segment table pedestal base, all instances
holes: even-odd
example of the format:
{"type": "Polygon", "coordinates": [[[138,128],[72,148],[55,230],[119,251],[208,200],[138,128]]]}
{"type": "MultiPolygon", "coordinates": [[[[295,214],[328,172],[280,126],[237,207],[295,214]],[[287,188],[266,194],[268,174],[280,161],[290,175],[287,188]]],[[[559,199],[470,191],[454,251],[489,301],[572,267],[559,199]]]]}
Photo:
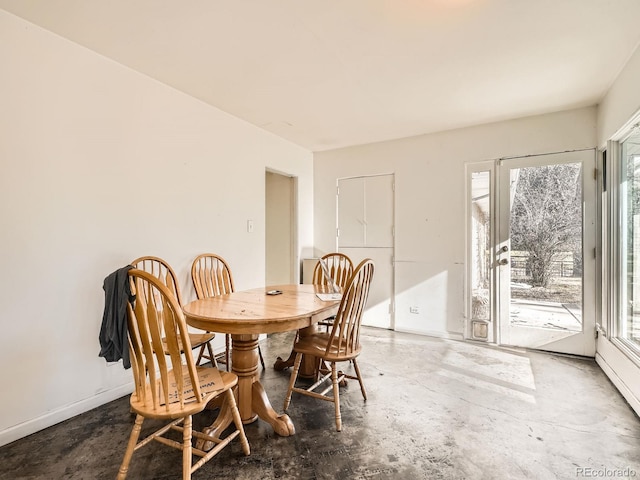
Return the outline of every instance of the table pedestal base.
{"type": "MultiPolygon", "coordinates": [[[[295,427],[287,414],[278,414],[272,407],[265,391],[258,378],[259,359],[258,348],[258,334],[250,335],[232,335],[232,370],[238,377],[238,382],[235,391],[240,416],[244,424],[249,424],[260,418],[270,424],[278,435],[283,436],[295,435],[295,427]]],[[[221,434],[234,421],[227,401],[223,399],[220,409],[219,415],[211,426],[204,428],[202,432],[215,438],[220,438],[221,434]]],[[[214,446],[212,442],[199,442],[198,448],[209,450],[214,446]]]]}

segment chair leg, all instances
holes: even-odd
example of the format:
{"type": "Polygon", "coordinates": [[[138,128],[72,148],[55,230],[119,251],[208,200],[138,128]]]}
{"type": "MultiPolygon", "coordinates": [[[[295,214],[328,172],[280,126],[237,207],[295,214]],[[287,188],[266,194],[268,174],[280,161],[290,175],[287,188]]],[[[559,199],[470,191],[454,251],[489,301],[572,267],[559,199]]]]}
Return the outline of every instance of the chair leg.
{"type": "Polygon", "coordinates": [[[199,350],[199,351],[196,362],[195,361],[196,366],[199,366],[202,359],[204,355],[206,346],[204,345],[206,344],[202,344],[199,350]]]}
{"type": "Polygon", "coordinates": [[[331,375],[333,387],[335,410],[336,429],[338,432],[341,431],[341,414],[340,410],[339,389],[338,376],[337,371],[337,367],[336,362],[331,362],[331,375]]]}
{"type": "Polygon", "coordinates": [[[355,358],[351,360],[358,379],[363,397],[366,402],[367,399],[367,395],[366,391],[360,371],[359,367],[355,358]]]}
{"type": "Polygon", "coordinates": [[[230,334],[226,334],[225,337],[225,355],[226,369],[228,373],[231,369],[231,338],[230,334]]]}
{"type": "Polygon", "coordinates": [[[211,341],[210,341],[206,344],[212,366],[216,368],[218,368],[218,366],[213,350],[211,343],[211,341]]]}
{"type": "Polygon", "coordinates": [[[185,418],[183,424],[183,445],[182,449],[183,457],[183,472],[182,476],[183,480],[191,480],[192,456],[192,416],[190,415],[185,418]]]}
{"type": "Polygon", "coordinates": [[[258,347],[259,359],[263,370],[265,370],[265,364],[262,353],[259,345],[258,347]]]}
{"type": "Polygon", "coordinates": [[[239,413],[235,399],[235,396],[232,389],[227,389],[227,399],[232,413],[233,419],[237,429],[239,432],[240,440],[243,451],[247,456],[250,455],[250,446],[244,430],[242,420],[239,413]]]}
{"type": "Polygon", "coordinates": [[[291,375],[286,397],[285,397],[283,410],[287,410],[290,404],[293,389],[297,378],[301,363],[302,359],[302,353],[297,353],[294,363],[294,367],[291,375]]]}
{"type": "Polygon", "coordinates": [[[138,440],[141,431],[141,427],[144,420],[144,417],[138,414],[131,432],[129,440],[122,464],[121,465],[118,473],[117,480],[124,480],[126,477],[128,472],[128,468],[138,440]]]}
{"type": "Polygon", "coordinates": [[[324,359],[318,358],[318,364],[316,376],[316,380],[317,380],[324,374],[328,373],[329,371],[329,367],[324,359]]]}

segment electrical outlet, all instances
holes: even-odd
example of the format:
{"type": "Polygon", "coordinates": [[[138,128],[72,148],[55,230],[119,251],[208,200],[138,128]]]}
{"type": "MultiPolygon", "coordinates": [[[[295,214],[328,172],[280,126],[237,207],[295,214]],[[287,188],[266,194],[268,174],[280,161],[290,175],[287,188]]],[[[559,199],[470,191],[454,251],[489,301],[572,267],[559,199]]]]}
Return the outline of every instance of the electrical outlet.
{"type": "Polygon", "coordinates": [[[419,307],[417,306],[411,306],[409,310],[411,314],[419,314],[419,307]]]}

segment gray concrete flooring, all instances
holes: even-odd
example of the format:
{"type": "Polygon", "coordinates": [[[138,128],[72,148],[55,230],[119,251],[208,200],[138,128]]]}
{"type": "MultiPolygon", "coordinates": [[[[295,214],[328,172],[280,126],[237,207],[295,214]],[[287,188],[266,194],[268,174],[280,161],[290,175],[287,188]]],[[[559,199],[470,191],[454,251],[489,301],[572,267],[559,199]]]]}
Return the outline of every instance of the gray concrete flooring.
{"type": "MultiPolygon", "coordinates": [[[[356,381],[341,389],[343,430],[336,433],[332,404],[295,394],[288,412],[298,431],[294,437],[278,437],[262,420],[246,426],[252,454],[245,458],[237,440],[192,476],[197,479],[525,479],[640,478],[640,421],[593,360],[459,342],[366,328],[362,340],[364,350],[359,361],[370,399],[364,403],[356,381]]],[[[0,448],[0,479],[114,479],[121,461],[132,423],[127,396],[0,448]]],[[[180,479],[181,453],[155,442],[134,453],[128,479],[180,479]]],[[[275,409],[281,411],[290,371],[276,372],[270,366],[278,355],[287,355],[293,339],[292,334],[271,335],[261,346],[268,368],[260,375],[275,409]]],[[[211,423],[215,412],[207,412],[194,420],[196,427],[211,423]]],[[[147,430],[154,423],[146,421],[147,430]]]]}

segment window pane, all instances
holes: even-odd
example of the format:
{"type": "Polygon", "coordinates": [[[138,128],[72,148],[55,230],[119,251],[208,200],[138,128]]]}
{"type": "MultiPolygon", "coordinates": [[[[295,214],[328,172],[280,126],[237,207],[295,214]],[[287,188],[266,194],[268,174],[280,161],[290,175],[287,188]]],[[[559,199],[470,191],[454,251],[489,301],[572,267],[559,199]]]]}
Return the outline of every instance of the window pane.
{"type": "Polygon", "coordinates": [[[622,165],[621,200],[622,214],[621,247],[621,289],[620,322],[618,326],[618,336],[628,341],[640,348],[640,135],[635,134],[622,143],[622,165]]]}
{"type": "Polygon", "coordinates": [[[510,260],[511,288],[510,321],[513,325],[570,331],[582,331],[583,254],[582,249],[583,216],[582,205],[582,163],[564,163],[514,169],[510,170],[511,196],[510,226],[511,251],[510,260]]]}
{"type": "Polygon", "coordinates": [[[490,321],[491,255],[490,250],[491,246],[490,217],[490,171],[472,172],[472,179],[471,234],[472,251],[471,260],[472,265],[471,276],[472,300],[472,320],[490,321]]]}

